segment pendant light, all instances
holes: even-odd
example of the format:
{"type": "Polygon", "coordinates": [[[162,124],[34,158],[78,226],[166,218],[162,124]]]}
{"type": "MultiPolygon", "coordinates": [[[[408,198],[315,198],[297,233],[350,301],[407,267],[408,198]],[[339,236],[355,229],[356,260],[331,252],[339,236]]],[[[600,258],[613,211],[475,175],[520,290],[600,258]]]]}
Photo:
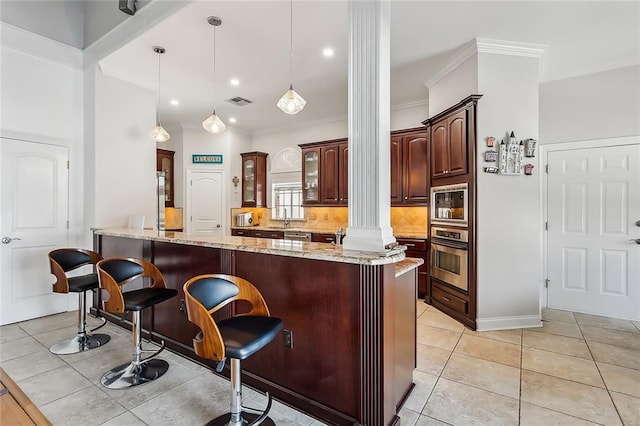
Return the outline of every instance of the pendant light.
{"type": "Polygon", "coordinates": [[[203,127],[207,132],[215,134],[219,134],[225,131],[226,126],[222,120],[217,116],[215,108],[215,89],[216,85],[215,74],[215,37],[216,27],[220,26],[223,23],[219,17],[211,16],[207,18],[207,22],[214,27],[213,34],[213,110],[212,115],[202,122],[203,127]]]}
{"type": "Polygon", "coordinates": [[[296,114],[302,110],[305,106],[306,102],[293,88],[293,40],[293,0],[291,0],[290,5],[290,87],[278,101],[277,106],[284,112],[288,114],[296,114]]]}
{"type": "Polygon", "coordinates": [[[168,132],[161,125],[159,109],[160,109],[160,56],[165,53],[165,48],[158,46],[154,46],[153,50],[158,56],[158,87],[157,94],[156,117],[156,125],[149,134],[152,139],[156,142],[165,142],[169,140],[170,136],[168,132]]]}

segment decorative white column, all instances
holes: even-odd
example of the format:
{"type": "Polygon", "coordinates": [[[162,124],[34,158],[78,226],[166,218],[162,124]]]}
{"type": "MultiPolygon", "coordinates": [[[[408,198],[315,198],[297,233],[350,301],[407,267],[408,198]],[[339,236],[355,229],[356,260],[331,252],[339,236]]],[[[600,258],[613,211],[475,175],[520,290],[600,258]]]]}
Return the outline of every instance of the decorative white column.
{"type": "Polygon", "coordinates": [[[348,227],[344,241],[344,249],[374,252],[382,252],[390,244],[395,242],[390,224],[390,0],[349,0],[349,95],[348,99],[349,143],[348,165],[349,175],[348,189],[349,197],[348,227]]]}

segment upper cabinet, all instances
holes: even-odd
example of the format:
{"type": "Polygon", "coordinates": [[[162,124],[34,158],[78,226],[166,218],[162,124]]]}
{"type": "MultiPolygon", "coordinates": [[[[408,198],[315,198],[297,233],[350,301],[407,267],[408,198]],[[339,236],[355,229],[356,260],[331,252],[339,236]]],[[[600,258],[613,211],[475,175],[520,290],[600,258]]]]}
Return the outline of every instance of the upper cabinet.
{"type": "Polygon", "coordinates": [[[165,172],[165,207],[174,207],[174,153],[176,152],[162,149],[157,149],[157,166],[156,170],[165,172]]]}
{"type": "Polygon", "coordinates": [[[242,207],[266,207],[266,163],[267,153],[259,152],[241,153],[242,161],[242,207]]]}
{"type": "Polygon", "coordinates": [[[427,204],[429,199],[428,186],[429,188],[428,134],[426,130],[422,128],[392,132],[390,146],[391,174],[391,205],[418,204],[427,204]]]}
{"type": "Polygon", "coordinates": [[[429,127],[431,151],[431,179],[440,179],[469,174],[469,143],[475,143],[475,121],[474,108],[481,95],[473,95],[422,123],[429,127]]]}
{"type": "Polygon", "coordinates": [[[433,123],[431,127],[432,155],[431,173],[433,178],[446,177],[467,174],[467,126],[466,109],[452,116],[444,118],[433,123]]]}
{"type": "Polygon", "coordinates": [[[327,205],[346,205],[348,198],[348,146],[347,139],[334,140],[300,145],[302,150],[303,164],[302,168],[303,178],[303,204],[308,205],[322,204],[327,205]]]}

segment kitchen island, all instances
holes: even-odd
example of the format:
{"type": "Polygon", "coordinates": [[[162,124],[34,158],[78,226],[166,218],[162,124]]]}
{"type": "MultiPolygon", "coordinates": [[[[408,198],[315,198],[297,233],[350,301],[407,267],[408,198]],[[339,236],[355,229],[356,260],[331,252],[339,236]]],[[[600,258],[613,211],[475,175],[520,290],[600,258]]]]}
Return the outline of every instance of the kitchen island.
{"type": "MultiPolygon", "coordinates": [[[[94,248],[105,257],[134,257],[149,260],[160,269],[169,287],[179,290],[178,296],[143,313],[143,329],[153,341],[165,340],[167,347],[213,368],[213,364],[199,358],[193,353],[192,340],[199,330],[187,320],[182,285],[195,274],[222,273],[240,276],[252,282],[263,295],[272,315],[281,318],[293,337],[293,347],[286,347],[283,339],[277,339],[243,363],[243,383],[270,392],[274,397],[327,423],[343,425],[385,425],[398,423],[397,411],[413,387],[412,376],[416,360],[416,286],[417,268],[423,260],[405,258],[403,247],[381,254],[347,251],[329,244],[239,237],[214,237],[182,233],[111,229],[94,231],[94,248]]],[[[119,318],[100,311],[105,316],[118,324],[119,318]]],[[[93,312],[100,305],[96,295],[93,312]]]]}

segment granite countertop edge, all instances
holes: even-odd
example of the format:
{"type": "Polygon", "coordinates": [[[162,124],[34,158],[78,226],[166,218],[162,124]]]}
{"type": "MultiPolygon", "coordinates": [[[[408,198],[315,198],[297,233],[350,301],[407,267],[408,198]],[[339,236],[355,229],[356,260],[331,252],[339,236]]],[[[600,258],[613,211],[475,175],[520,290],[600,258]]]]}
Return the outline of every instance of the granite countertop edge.
{"type": "Polygon", "coordinates": [[[222,236],[223,237],[205,236],[181,232],[148,230],[134,230],[123,228],[104,228],[93,230],[95,234],[102,235],[172,243],[243,251],[329,261],[355,264],[374,265],[394,264],[405,259],[406,246],[398,246],[393,251],[386,253],[375,253],[344,250],[342,246],[338,246],[321,243],[281,240],[246,237],[222,236]]]}

